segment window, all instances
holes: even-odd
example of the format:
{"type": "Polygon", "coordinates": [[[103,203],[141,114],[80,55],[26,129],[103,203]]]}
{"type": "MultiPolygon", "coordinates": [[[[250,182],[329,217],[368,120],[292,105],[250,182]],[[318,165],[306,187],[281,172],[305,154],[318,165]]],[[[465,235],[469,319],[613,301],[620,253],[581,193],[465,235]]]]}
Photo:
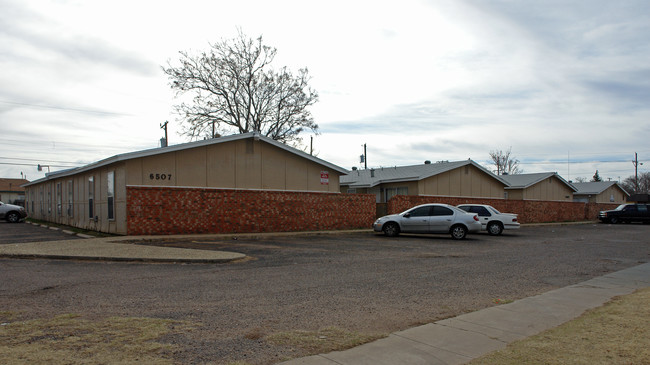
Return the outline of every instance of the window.
{"type": "Polygon", "coordinates": [[[62,190],[61,182],[58,182],[56,185],[56,199],[57,207],[56,211],[57,216],[61,216],[62,214],[62,193],[61,188],[62,190]]]}
{"type": "Polygon", "coordinates": [[[385,191],[386,202],[387,202],[393,197],[397,195],[408,195],[408,187],[399,187],[397,188],[386,188],[385,191]]]}
{"type": "Polygon", "coordinates": [[[480,216],[491,216],[490,212],[484,207],[480,206],[472,206],[469,212],[478,214],[480,216]]]}
{"type": "Polygon", "coordinates": [[[114,175],[114,171],[112,171],[107,174],[107,195],[108,215],[108,219],[112,221],[115,217],[114,216],[114,192],[115,188],[114,175]]]}
{"type": "Polygon", "coordinates": [[[39,201],[40,213],[42,216],[44,213],[44,206],[43,208],[44,200],[44,194],[43,189],[44,189],[41,185],[40,190],[40,197],[39,201]]]}
{"type": "Polygon", "coordinates": [[[73,198],[74,196],[73,191],[74,193],[73,186],[73,180],[69,180],[68,183],[68,202],[67,213],[69,217],[73,217],[74,216],[73,207],[73,198]]]}
{"type": "Polygon", "coordinates": [[[52,200],[52,188],[51,184],[48,184],[47,189],[47,212],[49,216],[51,214],[52,200]]]}
{"type": "Polygon", "coordinates": [[[439,206],[433,206],[432,209],[432,216],[446,216],[453,215],[453,211],[450,209],[445,207],[439,206]]]}
{"type": "Polygon", "coordinates": [[[88,180],[88,200],[89,214],[89,218],[93,219],[94,217],[94,177],[90,176],[88,180]]]}
{"type": "Polygon", "coordinates": [[[424,206],[426,207],[420,207],[413,210],[409,212],[409,216],[412,217],[419,217],[430,216],[430,210],[431,210],[429,206],[424,206]]]}

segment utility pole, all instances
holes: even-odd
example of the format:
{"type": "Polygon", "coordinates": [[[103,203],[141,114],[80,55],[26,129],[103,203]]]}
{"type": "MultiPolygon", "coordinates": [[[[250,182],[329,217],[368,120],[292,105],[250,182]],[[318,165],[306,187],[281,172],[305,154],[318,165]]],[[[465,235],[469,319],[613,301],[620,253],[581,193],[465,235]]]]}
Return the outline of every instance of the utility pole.
{"type": "Polygon", "coordinates": [[[364,150],[362,155],[360,157],[360,162],[363,163],[364,163],[364,169],[368,170],[367,169],[367,147],[365,143],[363,146],[363,148],[364,150]]]}
{"type": "Polygon", "coordinates": [[[635,160],[632,161],[633,164],[635,168],[635,189],[636,189],[635,193],[637,193],[639,192],[638,175],[638,170],[637,166],[640,164],[641,165],[643,165],[643,163],[639,163],[638,160],[638,156],[636,152],[635,153],[635,160]]]}
{"type": "Polygon", "coordinates": [[[167,129],[168,121],[160,125],[160,128],[165,130],[164,144],[162,140],[161,142],[161,147],[167,147],[168,145],[168,133],[167,129]]]}

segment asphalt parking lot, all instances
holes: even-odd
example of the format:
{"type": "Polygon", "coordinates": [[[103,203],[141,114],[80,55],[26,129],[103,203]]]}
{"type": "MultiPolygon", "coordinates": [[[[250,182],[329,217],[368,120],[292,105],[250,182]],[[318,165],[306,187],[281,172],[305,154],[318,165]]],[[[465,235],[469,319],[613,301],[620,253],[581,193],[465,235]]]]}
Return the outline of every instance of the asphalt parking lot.
{"type": "Polygon", "coordinates": [[[0,244],[9,243],[36,242],[65,240],[78,239],[80,238],[76,236],[59,229],[51,229],[37,225],[22,222],[20,223],[9,223],[3,220],[0,220],[0,244]]]}
{"type": "MultiPolygon", "coordinates": [[[[249,256],[248,260],[225,264],[171,264],[111,263],[55,260],[0,260],[0,311],[19,311],[24,318],[38,318],[66,313],[78,313],[91,318],[117,316],[166,318],[201,323],[195,331],[171,334],[166,340],[181,347],[172,357],[180,363],[226,363],[236,361],[264,364],[309,354],[299,347],[274,345],[265,340],[265,336],[282,331],[313,330],[331,326],[357,332],[384,334],[495,305],[497,301],[508,301],[530,296],[647,262],[650,257],[650,225],[611,225],[595,224],[557,225],[524,227],[497,237],[480,234],[455,242],[447,235],[385,237],[371,233],[244,237],[180,240],[171,237],[146,244],[242,252],[249,256]]],[[[0,243],[6,243],[5,226],[0,226],[0,243]]]]}

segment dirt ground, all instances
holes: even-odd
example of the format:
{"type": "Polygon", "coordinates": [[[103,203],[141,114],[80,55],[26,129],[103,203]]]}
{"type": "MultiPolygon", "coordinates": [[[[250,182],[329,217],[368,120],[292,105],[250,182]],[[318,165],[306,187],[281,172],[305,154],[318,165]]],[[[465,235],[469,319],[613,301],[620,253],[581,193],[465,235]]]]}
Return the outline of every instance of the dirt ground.
{"type": "Polygon", "coordinates": [[[184,324],[172,329],[157,341],[173,346],[161,355],[177,363],[233,363],[268,364],[311,354],[319,349],[298,342],[281,343],[271,340],[287,333],[302,333],[332,328],[370,338],[509,301],[537,294],[647,262],[650,257],[650,225],[631,225],[582,224],[527,227],[495,238],[481,233],[461,242],[453,241],[446,235],[385,237],[369,233],[274,237],[270,238],[155,242],[160,245],[242,252],[250,256],[248,260],[226,264],[168,264],[112,263],[51,260],[0,260],[0,312],[12,321],[35,319],[49,319],[59,315],[75,314],[86,320],[102,321],[110,317],[148,318],[179,321],[184,324]]]}

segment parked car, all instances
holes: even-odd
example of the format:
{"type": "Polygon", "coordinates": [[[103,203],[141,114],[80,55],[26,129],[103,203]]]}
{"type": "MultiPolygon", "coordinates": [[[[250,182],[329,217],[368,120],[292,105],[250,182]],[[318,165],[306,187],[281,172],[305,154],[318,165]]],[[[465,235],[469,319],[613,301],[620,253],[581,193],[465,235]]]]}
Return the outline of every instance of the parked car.
{"type": "Polygon", "coordinates": [[[520,224],[518,221],[518,217],[516,214],[508,213],[502,213],[490,205],[474,204],[463,204],[458,206],[458,208],[471,213],[476,213],[478,216],[482,226],[482,230],[486,231],[491,235],[501,235],[504,229],[520,229],[520,224]]]}
{"type": "Polygon", "coordinates": [[[27,216],[27,213],[23,207],[15,205],[10,204],[6,204],[0,201],[0,219],[4,219],[11,223],[16,223],[23,219],[27,216]]]}
{"type": "Polygon", "coordinates": [[[388,215],[377,219],[373,225],[374,232],[383,232],[386,236],[393,237],[403,233],[449,233],[453,239],[461,240],[465,238],[468,232],[478,232],[482,228],[477,215],[468,213],[453,206],[444,204],[424,204],[412,208],[398,214],[388,215]]]}
{"type": "Polygon", "coordinates": [[[620,223],[641,222],[646,223],[650,222],[650,206],[645,204],[623,204],[612,210],[608,210],[599,212],[599,218],[601,222],[615,224],[620,223]]]}

